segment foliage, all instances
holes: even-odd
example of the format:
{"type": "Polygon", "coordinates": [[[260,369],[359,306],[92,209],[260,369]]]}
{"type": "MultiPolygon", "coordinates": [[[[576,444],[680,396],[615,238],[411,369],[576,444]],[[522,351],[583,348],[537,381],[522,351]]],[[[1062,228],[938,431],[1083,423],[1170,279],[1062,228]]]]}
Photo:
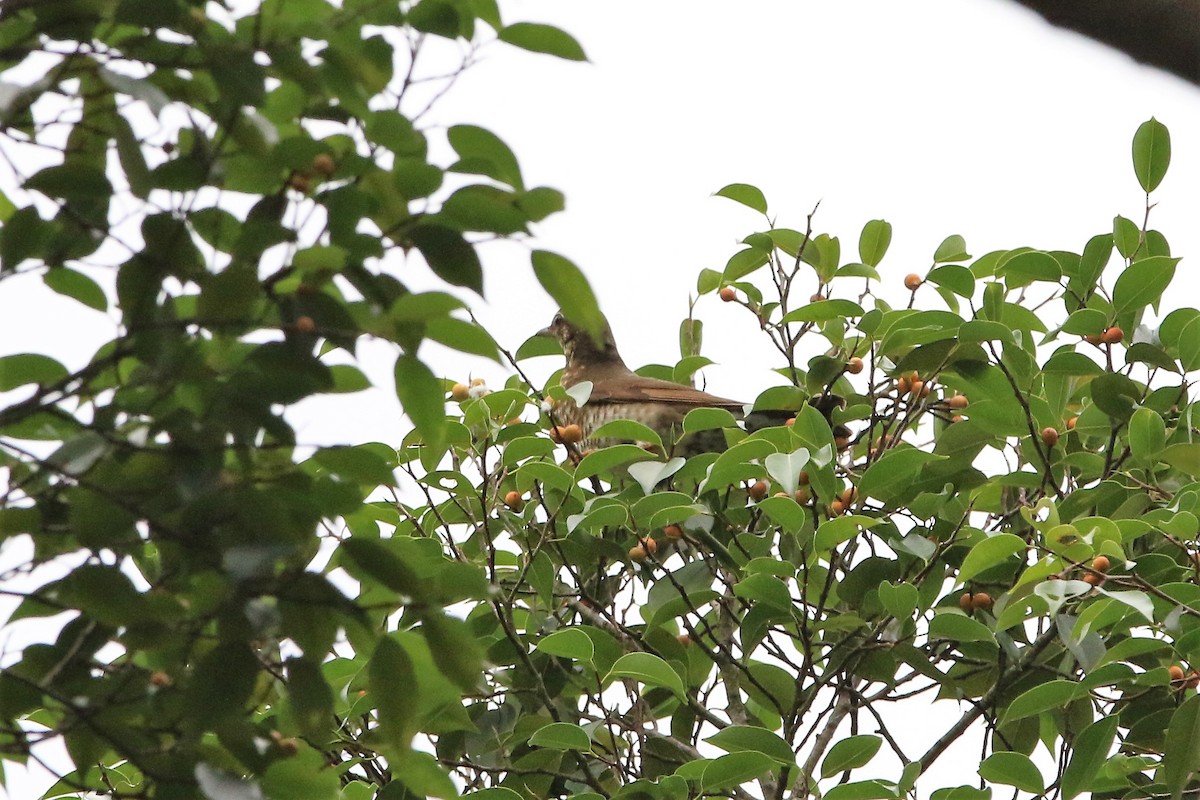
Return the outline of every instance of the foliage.
{"type": "MultiPolygon", "coordinates": [[[[692,412],[684,433],[724,427],[728,449],[683,460],[631,443],[587,453],[551,440],[556,382],[539,391],[519,374],[499,389],[443,382],[417,352],[426,338],[481,357],[502,357],[457,290],[412,293],[392,274],[410,258],[453,287],[482,290],[481,242],[518,234],[563,205],[553,189],[525,187],[515,155],[493,133],[464,124],[446,132],[457,161],[444,167],[430,159],[423,110],[447,86],[414,79],[417,58],[440,41],[465,44],[464,68],[482,37],[575,60],[584,53],[567,33],[532,23],[505,24],[488,0],[426,0],[413,4],[267,0],[247,14],[209,19],[199,4],[164,2],[13,4],[0,22],[4,68],[50,57],[46,79],[2,94],[8,146],[32,143],[59,154],[0,204],[0,280],[31,272],[84,308],[109,310],[104,264],[111,267],[120,332],[78,371],[35,352],[0,359],[0,458],[8,476],[0,534],[32,542],[32,558],[12,570],[35,579],[8,624],[57,618],[62,629],[0,668],[0,751],[8,761],[28,760],[41,740],[62,740],[75,767],[49,792],[161,798],[654,797],[903,797],[987,797],[994,786],[1035,795],[1181,794],[1197,769],[1199,443],[1194,442],[1188,375],[1200,367],[1200,310],[1176,309],[1150,327],[1177,266],[1163,234],[1121,217],[1077,253],[1020,248],[971,257],[961,236],[947,237],[898,309],[881,296],[891,227],[878,219],[863,227],[856,262],[844,263],[837,237],[775,226],[762,191],[739,183],[718,191],[767,219],[723,268],[700,274],[698,292],[728,297],[758,319],[787,385],[764,392],[757,405],[796,411],[793,423],[746,434],[723,413],[692,412]],[[369,379],[350,362],[365,335],[396,343],[396,392],[415,428],[402,443],[299,449],[284,412],[310,395],[365,389],[369,379]],[[988,732],[977,785],[939,788],[921,777],[968,729],[988,732]],[[845,397],[835,418],[857,433],[840,442],[808,396],[845,397]],[[959,711],[945,729],[913,728],[935,698],[959,711]]],[[[534,274],[582,325],[600,322],[577,268],[555,253],[534,252],[534,274]]],[[[1134,136],[1134,172],[1148,199],[1170,163],[1168,130],[1152,119],[1134,136]]],[[[702,362],[700,321],[684,321],[679,365],[649,371],[689,377],[702,362]]],[[[650,439],[629,423],[614,423],[611,436],[650,439]]],[[[533,339],[510,362],[547,352],[533,339]]]]}

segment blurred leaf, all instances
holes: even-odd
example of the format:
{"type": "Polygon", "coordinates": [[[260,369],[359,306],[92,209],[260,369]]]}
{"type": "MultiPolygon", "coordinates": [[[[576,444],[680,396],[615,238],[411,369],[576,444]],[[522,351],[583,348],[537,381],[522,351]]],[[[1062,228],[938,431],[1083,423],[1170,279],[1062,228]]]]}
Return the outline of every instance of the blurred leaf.
{"type": "Polygon", "coordinates": [[[594,339],[599,339],[607,324],[598,307],[596,298],[586,278],[578,267],[563,256],[548,251],[534,250],[531,256],[534,272],[539,282],[557,303],[566,318],[590,333],[594,339]]]}
{"type": "Polygon", "coordinates": [[[403,355],[397,359],[395,367],[395,381],[396,391],[404,410],[423,437],[426,445],[436,448],[442,443],[446,431],[443,390],[441,383],[433,374],[426,365],[412,355],[403,355]]]}
{"type": "Polygon", "coordinates": [[[367,666],[371,698],[378,713],[379,731],[394,755],[406,752],[419,726],[417,717],[419,708],[418,679],[411,660],[404,647],[393,638],[385,636],[379,640],[367,666]]]}
{"type": "Polygon", "coordinates": [[[498,33],[498,39],[514,46],[533,52],[544,53],[568,60],[579,61],[587,61],[586,56],[581,46],[570,34],[550,25],[530,23],[515,23],[504,27],[498,33]]]}
{"type": "Polygon", "coordinates": [[[476,639],[463,621],[450,616],[438,609],[430,609],[423,615],[421,631],[426,639],[435,662],[444,674],[465,692],[476,689],[482,678],[483,653],[476,639]]]}
{"type": "Polygon", "coordinates": [[[66,368],[56,360],[41,354],[26,353],[0,357],[0,391],[8,391],[26,384],[37,384],[41,386],[50,386],[66,378],[69,374],[66,368]]]}

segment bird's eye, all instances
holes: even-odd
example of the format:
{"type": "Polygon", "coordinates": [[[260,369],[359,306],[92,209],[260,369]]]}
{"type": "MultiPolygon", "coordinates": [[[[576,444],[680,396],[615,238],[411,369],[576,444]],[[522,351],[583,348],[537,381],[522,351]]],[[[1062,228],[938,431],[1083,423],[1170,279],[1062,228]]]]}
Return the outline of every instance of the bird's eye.
{"type": "Polygon", "coordinates": [[[565,323],[565,319],[561,313],[556,313],[553,319],[552,324],[553,326],[557,326],[561,325],[565,323]]]}

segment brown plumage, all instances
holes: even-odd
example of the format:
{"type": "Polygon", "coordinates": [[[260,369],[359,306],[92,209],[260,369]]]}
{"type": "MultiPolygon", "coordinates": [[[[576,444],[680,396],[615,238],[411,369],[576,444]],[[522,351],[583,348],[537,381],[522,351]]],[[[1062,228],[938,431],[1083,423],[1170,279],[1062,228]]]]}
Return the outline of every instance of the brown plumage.
{"type": "MultiPolygon", "coordinates": [[[[610,327],[605,323],[601,342],[597,343],[588,333],[558,314],[550,325],[538,333],[558,339],[566,358],[566,366],[561,375],[561,383],[566,389],[586,380],[592,383],[592,392],[582,409],[570,401],[555,406],[555,416],[561,424],[580,424],[589,447],[602,446],[613,443],[590,441],[591,433],[603,424],[616,419],[630,419],[652,428],[669,448],[680,433],[684,417],[692,410],[700,408],[719,408],[727,410],[737,419],[743,419],[745,403],[711,394],[686,385],[639,375],[628,368],[619,353],[610,327]]],[[[676,445],[672,454],[686,456],[725,448],[725,440],[720,430],[698,432],[676,445]]],[[[781,424],[794,414],[782,412],[756,412],[746,421],[751,429],[781,424]]]]}

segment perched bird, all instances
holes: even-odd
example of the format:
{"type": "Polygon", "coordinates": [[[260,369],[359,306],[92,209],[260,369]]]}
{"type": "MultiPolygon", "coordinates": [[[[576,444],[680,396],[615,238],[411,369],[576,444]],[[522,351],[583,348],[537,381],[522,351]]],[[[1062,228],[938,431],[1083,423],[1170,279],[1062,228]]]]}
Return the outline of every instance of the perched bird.
{"type": "MultiPolygon", "coordinates": [[[[560,313],[539,335],[554,337],[560,342],[567,363],[561,375],[561,383],[566,389],[586,380],[593,384],[590,396],[582,408],[569,401],[555,406],[555,416],[561,425],[579,424],[588,447],[606,446],[612,442],[591,440],[591,433],[607,422],[618,419],[631,419],[657,432],[669,448],[681,431],[684,418],[691,410],[702,408],[727,409],[736,419],[743,419],[746,403],[710,394],[686,385],[639,375],[628,368],[618,351],[611,329],[606,320],[600,341],[596,342],[586,331],[570,322],[560,313]]],[[[724,450],[725,437],[719,430],[699,431],[676,444],[672,454],[686,457],[703,452],[724,450]]],[[[768,411],[753,411],[744,418],[747,429],[751,431],[785,423],[795,411],[768,411]]],[[[810,400],[829,420],[831,413],[845,401],[833,394],[810,400]]],[[[831,424],[837,437],[849,437],[850,431],[844,426],[831,424]]]]}

